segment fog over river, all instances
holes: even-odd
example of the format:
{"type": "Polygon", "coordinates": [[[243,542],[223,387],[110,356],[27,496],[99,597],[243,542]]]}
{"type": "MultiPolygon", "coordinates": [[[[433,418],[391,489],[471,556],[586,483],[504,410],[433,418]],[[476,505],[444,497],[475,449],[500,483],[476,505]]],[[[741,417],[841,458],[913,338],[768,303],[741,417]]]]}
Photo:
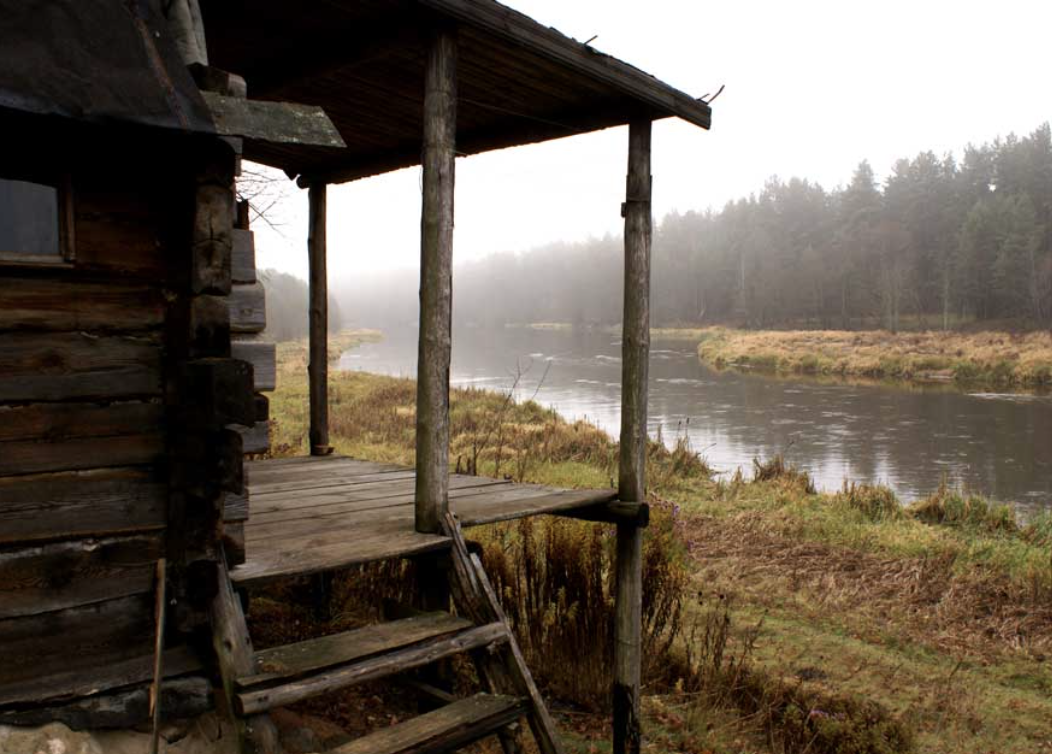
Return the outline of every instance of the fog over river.
{"type": "MultiPolygon", "coordinates": [[[[713,370],[700,363],[691,341],[655,339],[651,344],[649,433],[671,445],[682,434],[720,473],[731,474],[739,467],[751,474],[752,460],[783,453],[788,460],[811,473],[820,489],[833,490],[846,480],[887,483],[906,502],[930,493],[944,476],[968,489],[1030,508],[1052,507],[1052,395],[965,393],[948,387],[911,388],[771,377],[713,370]]],[[[508,391],[521,371],[515,397],[551,406],[568,419],[586,418],[616,437],[620,419],[620,339],[601,332],[507,329],[461,329],[454,334],[452,384],[508,391]]],[[[412,332],[392,333],[382,341],[343,353],[340,368],[400,376],[415,376],[417,338],[412,332]]]]}

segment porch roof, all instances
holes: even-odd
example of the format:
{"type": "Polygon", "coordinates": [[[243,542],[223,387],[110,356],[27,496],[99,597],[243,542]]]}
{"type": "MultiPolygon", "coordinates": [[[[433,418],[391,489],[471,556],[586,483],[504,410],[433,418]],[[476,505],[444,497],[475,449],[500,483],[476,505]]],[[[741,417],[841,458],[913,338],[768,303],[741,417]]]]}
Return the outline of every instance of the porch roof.
{"type": "Polygon", "coordinates": [[[631,66],[491,0],[324,0],[305,5],[285,0],[202,0],[211,64],[245,77],[252,99],[288,100],[323,107],[348,145],[346,149],[246,143],[245,157],[311,180],[342,182],[419,164],[421,149],[424,67],[429,31],[450,23],[459,27],[457,154],[472,154],[622,125],[641,115],[656,118],[675,116],[707,129],[710,124],[710,106],[631,66]]]}

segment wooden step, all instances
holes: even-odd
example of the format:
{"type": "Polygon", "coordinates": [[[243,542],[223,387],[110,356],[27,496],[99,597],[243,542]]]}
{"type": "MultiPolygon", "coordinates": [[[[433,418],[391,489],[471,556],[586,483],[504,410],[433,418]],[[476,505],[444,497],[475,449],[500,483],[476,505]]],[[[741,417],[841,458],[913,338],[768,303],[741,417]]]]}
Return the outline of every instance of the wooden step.
{"type": "Polygon", "coordinates": [[[529,707],[524,699],[508,696],[479,694],[455,702],[423,715],[375,732],[336,749],[330,754],[427,754],[449,751],[469,744],[495,732],[524,715],[529,707]]]}
{"type": "Polygon", "coordinates": [[[238,678],[235,705],[239,714],[250,715],[339,689],[374,680],[432,663],[442,658],[470,650],[503,643],[508,640],[508,629],[502,622],[475,627],[470,621],[444,613],[427,613],[400,620],[257,652],[257,672],[238,678]]]}

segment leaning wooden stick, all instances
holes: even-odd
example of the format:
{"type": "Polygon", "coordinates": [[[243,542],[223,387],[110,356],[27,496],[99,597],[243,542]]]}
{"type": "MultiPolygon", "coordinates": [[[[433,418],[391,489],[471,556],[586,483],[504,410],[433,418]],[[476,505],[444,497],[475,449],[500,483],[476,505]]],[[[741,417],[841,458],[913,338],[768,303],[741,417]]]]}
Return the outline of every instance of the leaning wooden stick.
{"type": "Polygon", "coordinates": [[[153,680],[150,691],[149,706],[152,727],[151,736],[151,754],[158,754],[159,746],[161,705],[160,701],[163,670],[163,656],[166,604],[166,559],[162,558],[156,562],[155,638],[153,673],[153,680]]]}

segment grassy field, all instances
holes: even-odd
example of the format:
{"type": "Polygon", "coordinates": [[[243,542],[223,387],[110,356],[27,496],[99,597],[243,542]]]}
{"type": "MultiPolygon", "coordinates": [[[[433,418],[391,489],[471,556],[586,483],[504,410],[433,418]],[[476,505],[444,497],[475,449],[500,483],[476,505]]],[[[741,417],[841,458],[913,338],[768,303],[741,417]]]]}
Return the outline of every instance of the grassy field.
{"type": "MultiPolygon", "coordinates": [[[[1052,752],[1052,520],[1045,515],[1022,527],[1009,512],[947,489],[904,506],[884,487],[848,486],[837,495],[816,493],[806,477],[773,458],[726,480],[717,480],[683,442],[671,451],[655,445],[650,452],[649,488],[655,510],[646,550],[648,667],[645,706],[649,751],[656,752],[998,752],[1052,752]]],[[[559,719],[574,752],[608,752],[606,718],[601,709],[608,635],[610,532],[600,525],[537,520],[471,531],[485,546],[487,568],[499,585],[542,685],[555,699],[559,719]]],[[[516,404],[496,393],[457,389],[452,396],[452,461],[466,471],[570,487],[606,486],[616,477],[616,445],[588,423],[570,423],[534,403],[516,404]]],[[[413,463],[414,382],[360,373],[337,372],[331,383],[332,441],[339,453],[375,460],[413,463]]],[[[304,345],[279,346],[279,387],[270,400],[276,455],[306,453],[307,389],[304,345]]],[[[345,586],[350,600],[369,583],[391,586],[390,574],[362,573],[345,586]]],[[[332,346],[334,354],[376,334],[342,333],[332,346]]]]}
{"type": "Polygon", "coordinates": [[[718,327],[682,330],[654,330],[653,335],[697,340],[700,359],[713,366],[778,373],[921,381],[938,381],[1027,388],[1052,386],[1052,334],[1041,331],[1017,334],[1002,332],[913,332],[893,334],[886,331],[749,331],[718,327]]]}

